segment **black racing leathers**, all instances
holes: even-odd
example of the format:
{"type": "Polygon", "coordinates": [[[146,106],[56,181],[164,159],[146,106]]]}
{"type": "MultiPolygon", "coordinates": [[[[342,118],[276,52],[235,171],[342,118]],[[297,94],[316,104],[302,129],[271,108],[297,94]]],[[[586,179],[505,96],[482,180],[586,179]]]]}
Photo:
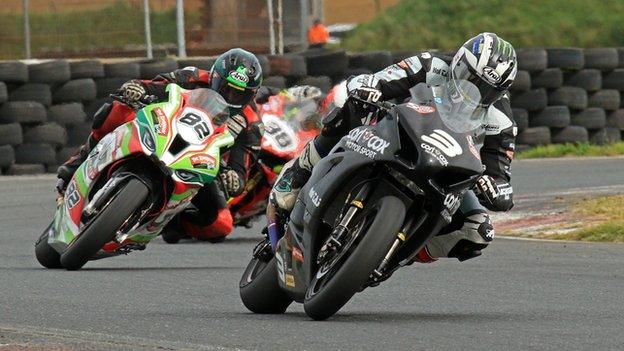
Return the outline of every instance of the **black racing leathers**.
{"type": "MultiPolygon", "coordinates": [[[[491,176],[498,185],[499,193],[497,197],[490,201],[485,196],[479,196],[480,203],[492,211],[507,211],[513,207],[513,190],[510,184],[511,176],[510,165],[514,155],[515,139],[517,129],[513,118],[508,95],[506,95],[488,108],[486,115],[484,128],[485,134],[483,145],[480,152],[485,174],[491,176]]],[[[407,58],[376,73],[357,76],[350,78],[347,82],[347,90],[348,94],[361,87],[370,87],[378,89],[382,94],[380,100],[393,100],[402,101],[410,96],[410,89],[420,83],[435,85],[443,83],[449,78],[449,66],[450,58],[425,52],[417,56],[407,58]]],[[[350,130],[360,125],[365,121],[360,120],[350,104],[346,104],[338,114],[329,115],[325,118],[321,134],[315,141],[315,145],[321,156],[325,155],[338,140],[350,130]]]]}

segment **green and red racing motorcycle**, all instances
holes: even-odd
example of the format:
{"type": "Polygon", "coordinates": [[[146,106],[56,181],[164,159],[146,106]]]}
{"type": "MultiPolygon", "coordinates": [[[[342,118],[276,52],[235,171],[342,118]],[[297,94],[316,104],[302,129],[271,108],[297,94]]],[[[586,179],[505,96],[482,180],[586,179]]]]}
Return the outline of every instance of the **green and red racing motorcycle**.
{"type": "Polygon", "coordinates": [[[167,89],[169,96],[167,101],[148,104],[138,111],[134,120],[122,125],[106,136],[97,144],[69,182],[64,196],[59,197],[53,221],[36,242],[36,257],[44,267],[51,268],[79,269],[90,260],[114,256],[144,249],[146,244],[158,235],[168,222],[190,204],[191,200],[201,187],[213,182],[218,175],[222,150],[232,145],[234,140],[225,123],[229,115],[226,102],[217,92],[207,89],[185,90],[174,84],[168,84],[167,89]]]}

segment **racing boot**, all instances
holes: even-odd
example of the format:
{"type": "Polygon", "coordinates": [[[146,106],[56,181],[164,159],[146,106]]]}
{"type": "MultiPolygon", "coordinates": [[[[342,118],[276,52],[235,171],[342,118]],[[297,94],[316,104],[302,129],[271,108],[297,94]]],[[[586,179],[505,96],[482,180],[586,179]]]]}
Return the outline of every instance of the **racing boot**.
{"type": "Polygon", "coordinates": [[[321,158],[313,140],[306,145],[301,155],[285,164],[280,175],[271,192],[270,198],[276,205],[280,209],[290,213],[293,208],[300,190],[310,178],[313,167],[318,163],[321,158]]]}
{"type": "Polygon", "coordinates": [[[431,263],[442,257],[456,258],[460,261],[464,261],[481,255],[481,250],[485,249],[493,239],[495,233],[489,215],[484,212],[478,212],[465,217],[462,227],[449,233],[443,233],[431,238],[423,248],[417,254],[415,261],[422,263],[431,263]]]}
{"type": "Polygon", "coordinates": [[[94,139],[91,133],[88,138],[86,143],[80,147],[76,153],[71,156],[66,162],[57,169],[57,177],[58,179],[56,188],[59,194],[64,194],[69,182],[76,171],[79,167],[87,158],[89,154],[92,149],[97,143],[94,139]]]}

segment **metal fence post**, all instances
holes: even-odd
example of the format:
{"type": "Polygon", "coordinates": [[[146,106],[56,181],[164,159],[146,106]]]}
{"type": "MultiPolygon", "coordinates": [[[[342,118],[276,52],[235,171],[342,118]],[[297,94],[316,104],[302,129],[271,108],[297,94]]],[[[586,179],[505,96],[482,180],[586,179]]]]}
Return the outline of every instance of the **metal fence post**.
{"type": "Polygon", "coordinates": [[[176,0],[176,20],[178,48],[178,57],[183,58],[187,58],[186,51],[185,43],[184,22],[184,5],[183,0],[176,0]]]}
{"type": "Polygon", "coordinates": [[[300,39],[302,51],[308,48],[307,36],[309,11],[308,6],[308,0],[300,0],[300,17],[301,15],[300,22],[301,20],[300,27],[300,39]]]}
{"type": "Polygon", "coordinates": [[[23,15],[24,29],[23,27],[24,33],[24,42],[26,54],[26,59],[31,59],[31,46],[30,37],[29,14],[29,0],[23,0],[23,15]]]}
{"type": "Polygon", "coordinates": [[[153,56],[153,50],[151,36],[150,12],[149,5],[149,0],[143,0],[144,20],[146,47],[147,58],[152,60],[153,56]]]}
{"type": "Polygon", "coordinates": [[[283,56],[284,50],[283,29],[283,4],[282,0],[278,0],[277,10],[278,16],[277,20],[278,22],[278,53],[283,56]]]}
{"type": "Polygon", "coordinates": [[[270,53],[271,55],[275,55],[275,31],[274,27],[273,6],[273,0],[267,0],[268,19],[269,25],[269,41],[270,53]]]}

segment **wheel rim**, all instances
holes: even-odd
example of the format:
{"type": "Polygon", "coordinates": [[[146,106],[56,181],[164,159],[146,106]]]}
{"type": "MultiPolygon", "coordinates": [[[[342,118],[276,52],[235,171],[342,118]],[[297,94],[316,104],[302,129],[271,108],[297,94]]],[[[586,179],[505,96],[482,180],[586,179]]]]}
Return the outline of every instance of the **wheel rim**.
{"type": "Polygon", "coordinates": [[[355,248],[356,244],[361,238],[362,231],[369,228],[375,218],[377,213],[377,209],[372,209],[363,215],[355,224],[348,241],[341,247],[340,251],[321,265],[310,283],[307,293],[307,297],[310,298],[318,293],[327,285],[340,269],[349,256],[348,254],[355,248]]]}

